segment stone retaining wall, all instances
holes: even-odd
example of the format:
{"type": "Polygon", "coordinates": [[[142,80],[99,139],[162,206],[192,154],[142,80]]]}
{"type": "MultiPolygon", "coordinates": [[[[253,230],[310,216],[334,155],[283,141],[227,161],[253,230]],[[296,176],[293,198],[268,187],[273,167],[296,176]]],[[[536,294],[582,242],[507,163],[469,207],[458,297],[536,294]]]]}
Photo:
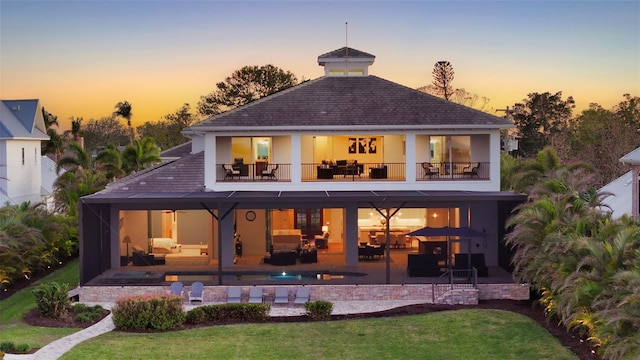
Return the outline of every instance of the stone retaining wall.
{"type": "MultiPolygon", "coordinates": [[[[377,300],[414,300],[428,302],[433,302],[432,284],[405,284],[403,285],[304,285],[310,288],[311,300],[344,301],[377,300]]],[[[477,304],[478,300],[502,299],[519,300],[529,300],[529,284],[478,284],[478,289],[455,289],[438,296],[437,302],[445,304],[477,304]]],[[[79,289],[80,302],[114,302],[123,297],[149,295],[164,295],[169,293],[170,285],[165,286],[84,286],[79,289]]],[[[228,286],[205,286],[204,297],[205,303],[218,303],[225,302],[228,286]]],[[[262,286],[267,300],[273,299],[276,285],[262,286]]],[[[296,290],[300,285],[281,285],[289,289],[290,300],[294,299],[296,290]]],[[[243,297],[247,299],[250,286],[241,286],[243,297]]],[[[187,286],[185,290],[185,297],[191,287],[187,286]]]]}

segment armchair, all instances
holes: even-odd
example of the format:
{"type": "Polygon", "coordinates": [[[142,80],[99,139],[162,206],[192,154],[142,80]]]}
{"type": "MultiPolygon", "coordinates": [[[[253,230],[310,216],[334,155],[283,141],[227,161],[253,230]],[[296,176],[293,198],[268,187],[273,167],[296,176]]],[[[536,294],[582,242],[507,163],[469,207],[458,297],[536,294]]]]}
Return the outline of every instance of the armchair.
{"type": "Polygon", "coordinates": [[[278,168],[279,164],[268,164],[265,169],[261,171],[261,178],[265,178],[265,177],[277,180],[276,172],[278,168]]]}
{"type": "Polygon", "coordinates": [[[220,165],[222,166],[224,173],[224,179],[230,178],[232,179],[235,177],[240,177],[240,170],[237,170],[233,168],[231,164],[224,164],[220,165]]]}
{"type": "Polygon", "coordinates": [[[479,162],[474,166],[471,164],[463,168],[463,176],[478,177],[478,171],[480,167],[480,162],[479,162]]]}
{"type": "Polygon", "coordinates": [[[423,179],[424,178],[428,177],[430,178],[433,176],[438,176],[439,174],[439,168],[428,162],[424,162],[421,164],[424,171],[423,179]]]}

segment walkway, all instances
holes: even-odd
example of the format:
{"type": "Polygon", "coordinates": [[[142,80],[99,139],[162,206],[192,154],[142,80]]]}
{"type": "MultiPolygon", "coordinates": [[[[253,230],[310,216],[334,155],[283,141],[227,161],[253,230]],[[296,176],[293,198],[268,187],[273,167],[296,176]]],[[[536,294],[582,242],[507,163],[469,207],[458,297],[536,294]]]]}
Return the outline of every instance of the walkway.
{"type": "MultiPolygon", "coordinates": [[[[33,354],[20,355],[10,354],[5,354],[4,360],[54,360],[59,358],[65,353],[73,348],[77,344],[115,329],[112,319],[112,314],[92,326],[65,337],[59,339],[43,347],[33,354]]],[[[332,314],[337,315],[357,313],[364,313],[381,311],[403,306],[423,303],[423,301],[333,301],[334,306],[332,314]]],[[[290,304],[285,306],[271,306],[270,316],[296,316],[304,314],[304,307],[300,305],[296,306],[290,304]]],[[[111,309],[113,304],[109,303],[98,303],[106,309],[111,309]]],[[[196,306],[188,305],[184,307],[188,310],[196,306]]],[[[85,303],[89,306],[96,305],[95,303],[85,303]]]]}

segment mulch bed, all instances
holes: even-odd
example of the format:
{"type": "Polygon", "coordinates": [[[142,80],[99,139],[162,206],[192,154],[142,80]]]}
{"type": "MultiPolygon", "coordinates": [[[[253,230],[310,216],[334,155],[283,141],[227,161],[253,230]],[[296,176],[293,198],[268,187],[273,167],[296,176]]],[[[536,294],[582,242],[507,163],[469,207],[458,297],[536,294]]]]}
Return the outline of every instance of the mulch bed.
{"type": "MultiPolygon", "coordinates": [[[[333,315],[330,321],[383,317],[412,315],[433,312],[474,308],[495,309],[516,312],[530,317],[546,329],[566,347],[570,349],[582,360],[602,360],[595,353],[593,346],[574,332],[569,332],[555,321],[546,319],[542,308],[536,305],[535,301],[490,300],[481,302],[475,306],[426,304],[412,305],[371,313],[339,315],[333,315]]],[[[24,317],[24,321],[33,326],[58,327],[68,327],[85,328],[93,323],[76,323],[71,316],[61,320],[42,318],[35,308],[24,317]]],[[[292,316],[272,317],[269,322],[299,322],[310,321],[307,317],[303,316],[292,316]]],[[[184,328],[193,328],[198,326],[189,325],[184,328]]]]}

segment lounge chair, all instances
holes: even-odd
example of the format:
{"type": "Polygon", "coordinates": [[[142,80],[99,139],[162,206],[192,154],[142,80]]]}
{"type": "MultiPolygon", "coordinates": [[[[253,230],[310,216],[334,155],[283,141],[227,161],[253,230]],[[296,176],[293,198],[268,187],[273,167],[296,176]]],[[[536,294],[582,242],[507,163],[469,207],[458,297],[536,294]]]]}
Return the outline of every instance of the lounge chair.
{"type": "Polygon", "coordinates": [[[310,288],[308,287],[301,287],[296,290],[296,296],[294,302],[294,304],[304,304],[309,301],[310,297],[310,288]]]}
{"type": "Polygon", "coordinates": [[[261,287],[251,287],[250,290],[248,302],[251,303],[262,303],[263,301],[263,288],[261,287]]]}
{"type": "Polygon", "coordinates": [[[241,303],[241,288],[237,287],[229,287],[227,293],[227,303],[241,303]]]}
{"type": "Polygon", "coordinates": [[[204,301],[203,299],[204,287],[202,282],[195,282],[191,285],[191,289],[188,293],[189,301],[190,304],[193,301],[200,301],[202,304],[204,301]]]}
{"type": "Polygon", "coordinates": [[[169,293],[172,295],[183,296],[184,292],[184,286],[182,282],[178,281],[171,283],[171,289],[169,293]]]}
{"type": "Polygon", "coordinates": [[[288,304],[289,300],[288,293],[288,289],[284,287],[277,287],[275,290],[274,300],[274,304],[288,304]]]}

